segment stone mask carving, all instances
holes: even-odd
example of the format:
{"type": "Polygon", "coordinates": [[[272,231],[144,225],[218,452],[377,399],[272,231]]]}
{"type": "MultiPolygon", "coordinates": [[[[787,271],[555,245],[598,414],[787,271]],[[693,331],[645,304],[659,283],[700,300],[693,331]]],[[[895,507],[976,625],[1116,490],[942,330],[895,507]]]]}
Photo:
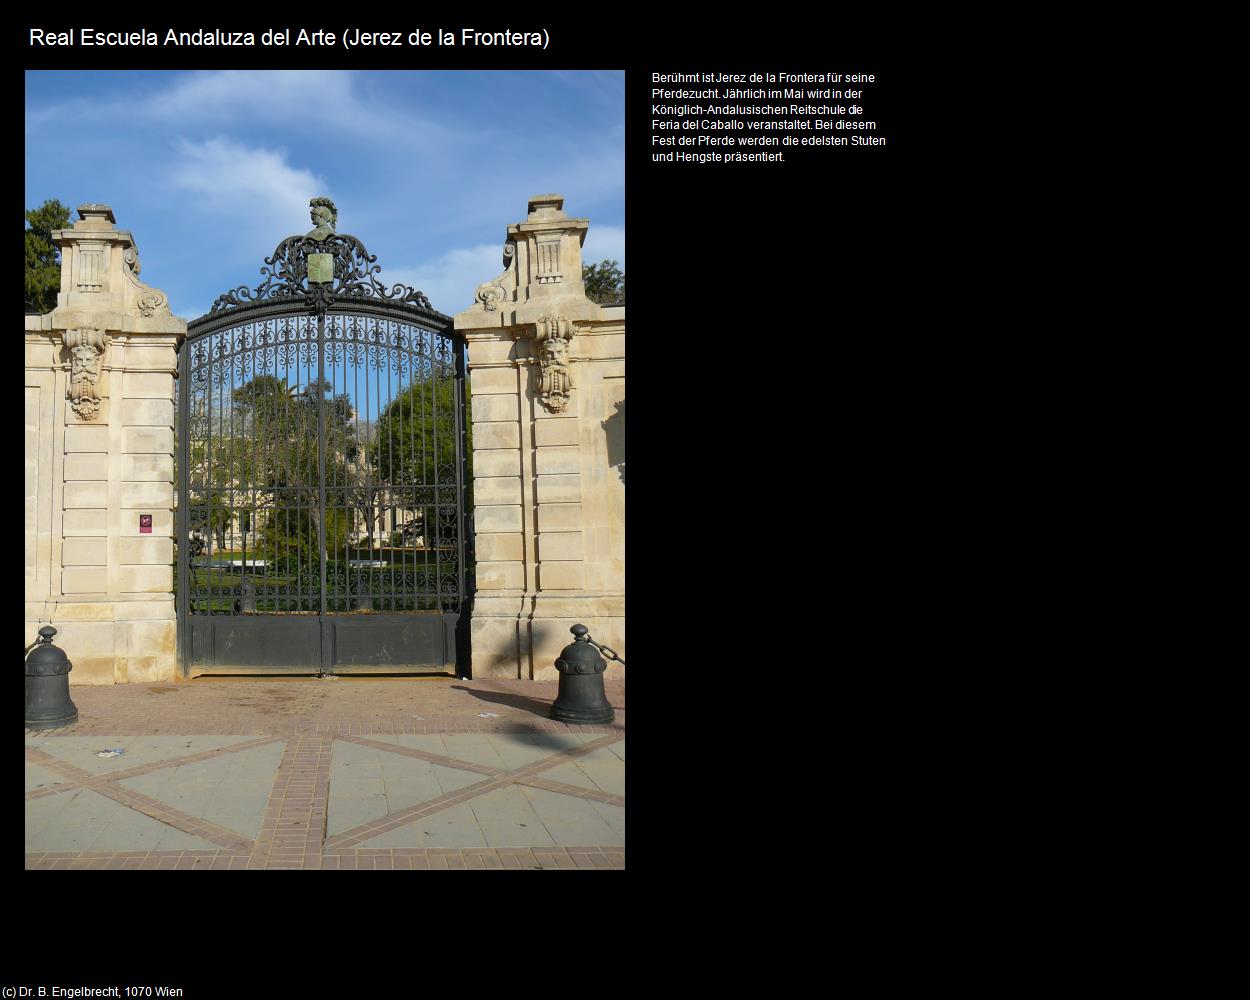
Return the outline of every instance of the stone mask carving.
{"type": "Polygon", "coordinates": [[[93,328],[65,330],[64,342],[70,353],[71,365],[68,392],[72,407],[81,419],[87,420],[94,419],[99,411],[100,397],[97,392],[102,360],[110,339],[105,331],[93,328]]]}

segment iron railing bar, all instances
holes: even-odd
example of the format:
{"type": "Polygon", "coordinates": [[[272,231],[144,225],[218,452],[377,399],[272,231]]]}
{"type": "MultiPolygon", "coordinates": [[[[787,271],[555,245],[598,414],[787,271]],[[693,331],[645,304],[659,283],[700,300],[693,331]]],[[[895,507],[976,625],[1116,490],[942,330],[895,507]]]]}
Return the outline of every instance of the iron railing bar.
{"type": "Polygon", "coordinates": [[[325,449],[326,445],[325,410],[325,378],[324,313],[319,313],[317,317],[317,334],[318,382],[316,395],[318,402],[318,478],[319,518],[318,541],[320,552],[320,579],[321,585],[320,614],[325,616],[327,608],[327,558],[325,522],[327,506],[325,449]]]}
{"type": "MultiPolygon", "coordinates": [[[[433,389],[437,370],[437,334],[431,332],[422,338],[424,344],[428,344],[427,359],[421,366],[422,390],[420,406],[421,446],[421,478],[423,482],[427,479],[427,462],[431,457],[431,450],[427,440],[427,430],[425,414],[425,397],[429,394],[432,419],[436,406],[433,389]],[[430,370],[426,374],[427,363],[430,370]]],[[[433,440],[432,480],[434,484],[431,490],[429,507],[422,503],[422,572],[426,585],[420,603],[426,603],[430,596],[430,545],[437,545],[438,496],[437,487],[437,440],[432,429],[430,435],[433,440]]],[[[437,591],[437,553],[435,549],[435,594],[437,591]]]]}
{"type": "Polygon", "coordinates": [[[463,506],[465,471],[463,464],[465,457],[465,430],[463,424],[463,390],[465,374],[464,342],[455,343],[456,362],[455,397],[456,451],[456,489],[457,508],[456,512],[458,553],[457,570],[457,613],[462,610],[465,594],[465,545],[463,519],[463,506]]]}
{"type": "Polygon", "coordinates": [[[177,634],[181,677],[186,678],[190,673],[190,569],[189,564],[190,550],[187,523],[188,492],[189,426],[189,350],[184,340],[178,358],[178,435],[179,473],[177,477],[178,500],[174,530],[177,541],[179,585],[176,606],[177,634]]]}

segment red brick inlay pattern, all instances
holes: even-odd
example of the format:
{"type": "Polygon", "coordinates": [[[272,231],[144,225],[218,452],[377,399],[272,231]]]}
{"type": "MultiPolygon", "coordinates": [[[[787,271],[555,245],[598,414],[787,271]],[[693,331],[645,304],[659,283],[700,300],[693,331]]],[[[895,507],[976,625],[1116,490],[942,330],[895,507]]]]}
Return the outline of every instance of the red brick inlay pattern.
{"type": "MultiPolygon", "coordinates": [[[[625,849],[613,847],[581,846],[566,848],[508,848],[337,850],[324,852],[320,867],[327,870],[374,869],[378,870],[481,869],[625,869],[625,849]]],[[[25,868],[29,870],[65,869],[146,870],[240,870],[256,867],[245,853],[201,850],[197,851],[133,852],[51,852],[26,854],[25,868]]]]}
{"type": "Polygon", "coordinates": [[[493,776],[505,773],[502,769],[414,749],[355,736],[337,736],[338,741],[349,742],[375,749],[423,760],[432,763],[444,766],[493,776]]]}
{"type": "Polygon", "coordinates": [[[289,738],[277,772],[258,836],[248,863],[248,868],[320,868],[327,819],[332,740],[316,735],[289,738]]]}
{"type": "Polygon", "coordinates": [[[623,807],[625,803],[624,797],[607,793],[597,789],[590,789],[537,777],[527,779],[514,781],[514,783],[558,793],[563,795],[577,797],[610,805],[623,807]]]}

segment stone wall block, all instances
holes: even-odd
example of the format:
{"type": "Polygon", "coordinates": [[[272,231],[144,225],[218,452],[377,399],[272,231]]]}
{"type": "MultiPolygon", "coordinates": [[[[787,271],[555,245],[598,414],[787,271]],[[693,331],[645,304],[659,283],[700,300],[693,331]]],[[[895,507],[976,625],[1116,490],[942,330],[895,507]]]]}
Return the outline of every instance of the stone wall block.
{"type": "Polygon", "coordinates": [[[476,565],[476,576],[477,588],[482,591],[508,589],[521,589],[524,585],[524,567],[522,563],[513,561],[497,562],[478,561],[476,565]]]}
{"type": "Polygon", "coordinates": [[[521,532],[505,533],[487,533],[479,530],[475,534],[476,559],[480,562],[521,561],[524,557],[524,540],[521,532]]]}
{"type": "Polygon", "coordinates": [[[582,499],[581,482],[581,476],[574,474],[563,474],[559,475],[536,475],[536,496],[539,503],[578,502],[582,499]]]}
{"type": "Polygon", "coordinates": [[[118,590],[123,593],[168,593],[172,591],[173,577],[172,566],[132,565],[118,567],[115,571],[118,590]]]}
{"type": "Polygon", "coordinates": [[[476,533],[497,532],[521,532],[523,527],[522,509],[519,505],[500,505],[474,506],[474,527],[476,533]]]}
{"type": "Polygon", "coordinates": [[[128,454],[121,457],[121,479],[129,481],[172,482],[174,470],[173,456],[168,454],[128,454]]]}
{"type": "Polygon", "coordinates": [[[538,558],[544,562],[552,560],[583,560],[585,553],[583,535],[581,531],[557,532],[542,531],[538,537],[538,558]]]}
{"type": "Polygon", "coordinates": [[[519,477],[521,473],[521,456],[517,449],[475,449],[473,456],[473,470],[475,477],[519,477]]]}
{"type": "Polygon", "coordinates": [[[172,427],[125,427],[122,436],[122,451],[128,454],[152,454],[172,456],[174,452],[174,435],[172,427]]]}
{"type": "Polygon", "coordinates": [[[124,509],[136,509],[155,508],[172,509],[173,497],[173,487],[171,482],[122,482],[121,488],[120,506],[124,509]]]}
{"type": "Polygon", "coordinates": [[[120,565],[170,565],[173,560],[173,539],[169,537],[155,537],[145,535],[137,537],[123,537],[117,541],[117,560],[120,565]]]}
{"type": "Polygon", "coordinates": [[[104,537],[79,537],[65,539],[62,544],[62,566],[106,566],[108,561],[108,539],[104,537]]]}
{"type": "MultiPolygon", "coordinates": [[[[513,360],[516,356],[516,343],[509,337],[505,339],[479,339],[475,337],[471,341],[469,348],[470,358],[470,364],[473,369],[472,375],[481,370],[473,366],[500,363],[513,360]]],[[[473,389],[476,393],[476,384],[473,389]]]]}
{"type": "Polygon", "coordinates": [[[580,450],[575,447],[543,447],[538,449],[535,454],[535,470],[539,475],[550,474],[577,474],[580,470],[580,450]]]}
{"type": "Polygon", "coordinates": [[[520,504],[522,500],[522,483],[519,477],[511,476],[509,477],[497,477],[475,478],[473,487],[475,504],[489,505],[512,504],[520,504]]]}
{"type": "Polygon", "coordinates": [[[171,400],[174,395],[174,378],[172,374],[157,372],[143,372],[127,371],[123,379],[123,395],[128,399],[150,399],[171,400]]]}
{"type": "Polygon", "coordinates": [[[539,565],[538,578],[539,587],[543,590],[578,590],[585,588],[585,567],[581,561],[556,562],[544,561],[539,565]]]}
{"type": "Polygon", "coordinates": [[[106,506],[108,501],[108,493],[107,482],[86,482],[84,483],[66,483],[63,492],[63,506],[66,511],[78,508],[97,508],[106,506]]]}
{"type": "Polygon", "coordinates": [[[64,480],[69,481],[99,481],[108,479],[110,462],[108,454],[71,454],[66,456],[64,464],[64,480]]]}
{"type": "Polygon", "coordinates": [[[508,367],[504,368],[474,369],[471,374],[471,390],[474,397],[503,393],[509,393],[515,396],[517,389],[517,378],[515,369],[508,367]]]}
{"type": "Polygon", "coordinates": [[[63,569],[61,575],[61,589],[63,594],[74,594],[78,593],[99,594],[107,592],[109,588],[109,571],[105,568],[90,568],[75,567],[63,569]]]}
{"type": "Polygon", "coordinates": [[[172,597],[164,597],[151,600],[140,600],[120,602],[116,605],[116,621],[120,621],[174,620],[176,616],[175,604],[172,597]]]}
{"type": "Polygon", "coordinates": [[[73,452],[108,452],[110,445],[110,432],[108,426],[76,424],[65,427],[65,450],[67,454],[73,452]]]}
{"type": "Polygon", "coordinates": [[[107,534],[107,510],[102,508],[95,509],[68,509],[63,512],[62,519],[63,536],[68,537],[74,536],[103,536],[107,534]]]}
{"type": "Polygon", "coordinates": [[[581,503],[544,503],[537,510],[537,527],[540,532],[567,530],[580,530],[582,526],[583,509],[581,503]]]}
{"type": "Polygon", "coordinates": [[[172,656],[176,655],[176,621],[119,621],[116,626],[116,652],[120,655],[147,657],[172,656]]]}
{"type": "Polygon", "coordinates": [[[579,444],[580,422],[575,418],[547,420],[535,423],[534,430],[534,442],[538,447],[557,446],[575,446],[579,444]]]}
{"type": "Polygon", "coordinates": [[[479,422],[502,421],[517,421],[520,410],[518,397],[515,392],[511,394],[485,395],[473,394],[471,404],[471,418],[475,424],[479,422]]]}
{"type": "Polygon", "coordinates": [[[514,422],[505,422],[473,423],[472,429],[475,469],[478,449],[517,449],[520,445],[520,429],[518,423],[514,422]]]}
{"type": "Polygon", "coordinates": [[[124,426],[149,426],[170,427],[174,426],[174,407],[172,399],[165,400],[155,399],[127,399],[122,401],[121,412],[121,421],[124,426]]]}

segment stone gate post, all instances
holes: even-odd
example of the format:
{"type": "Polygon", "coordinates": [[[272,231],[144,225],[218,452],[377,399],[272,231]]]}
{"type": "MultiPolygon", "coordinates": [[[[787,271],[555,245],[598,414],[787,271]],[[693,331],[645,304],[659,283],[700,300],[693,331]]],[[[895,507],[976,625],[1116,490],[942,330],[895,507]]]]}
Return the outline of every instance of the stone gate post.
{"type": "Polygon", "coordinates": [[[176,625],[173,588],[174,385],[178,344],[186,334],[186,321],[171,315],[165,294],[141,283],[137,249],[131,233],[117,228],[109,206],[89,203],[78,208],[79,220],[70,228],[52,233],[62,255],[60,291],[52,313],[25,318],[25,644],[33,643],[41,626],[51,624],[59,630],[55,640],[72,661],[71,684],[172,680],[176,677],[176,625]]]}
{"type": "MultiPolygon", "coordinates": [[[[474,305],[455,316],[455,328],[466,334],[471,397],[476,587],[471,623],[473,675],[555,680],[554,660],[572,639],[569,627],[584,622],[593,638],[624,656],[624,494],[625,308],[599,306],[585,297],[581,249],[589,226],[588,219],[567,217],[560,194],[534,195],[524,221],[508,226],[503,255],[504,273],[478,287],[474,305]]],[[[608,677],[622,669],[610,663],[608,677]]]]}

